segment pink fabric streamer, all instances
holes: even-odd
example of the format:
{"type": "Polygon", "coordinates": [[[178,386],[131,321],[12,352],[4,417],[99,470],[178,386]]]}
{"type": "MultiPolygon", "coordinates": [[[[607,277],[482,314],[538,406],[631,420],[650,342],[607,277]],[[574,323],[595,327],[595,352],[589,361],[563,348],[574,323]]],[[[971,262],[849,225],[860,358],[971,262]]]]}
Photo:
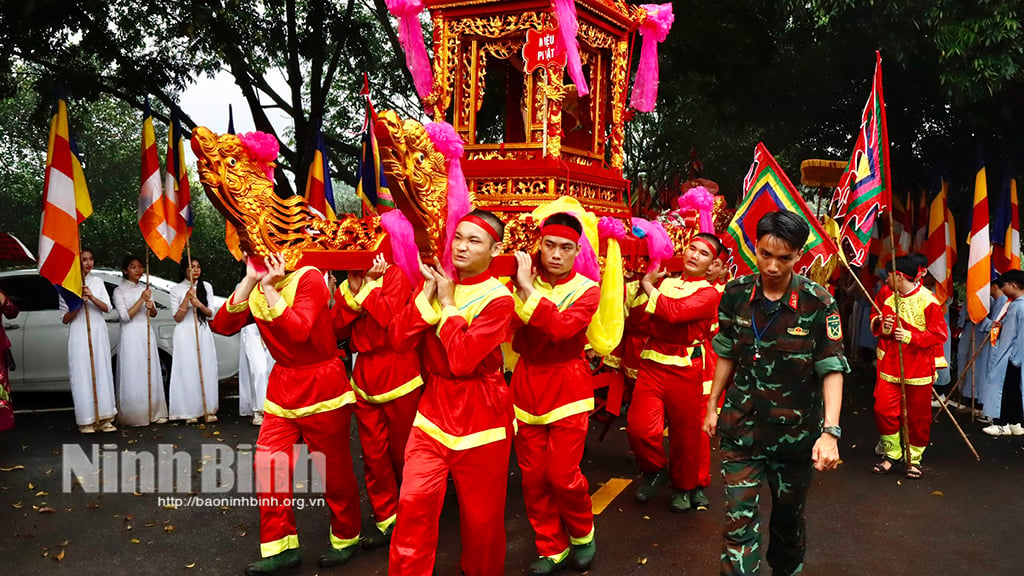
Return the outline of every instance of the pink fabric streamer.
{"type": "Polygon", "coordinates": [[[714,195],[704,186],[698,186],[689,190],[677,200],[678,206],[681,213],[689,210],[693,210],[697,212],[699,216],[699,224],[700,232],[715,234],[713,218],[714,195]]]}
{"type": "Polygon", "coordinates": [[[655,108],[657,97],[659,78],[658,44],[664,41],[674,22],[674,16],[671,3],[657,4],[646,4],[641,6],[647,13],[647,17],[640,26],[640,32],[643,37],[641,53],[631,99],[631,106],[640,112],[650,112],[655,108]]]}
{"type": "Polygon", "coordinates": [[[671,258],[675,252],[673,243],[667,232],[660,222],[652,222],[642,218],[633,217],[632,224],[644,231],[647,243],[649,263],[648,271],[656,271],[660,269],[661,262],[671,258]]]}
{"type": "Polygon", "coordinates": [[[583,73],[577,37],[578,29],[577,13],[574,0],[552,0],[552,6],[558,22],[559,39],[567,52],[567,70],[576,87],[578,96],[582,97],[589,93],[589,89],[583,73]]]}
{"type": "Polygon", "coordinates": [[[274,163],[279,153],[279,143],[277,139],[274,135],[262,132],[249,132],[238,136],[241,142],[252,158],[259,162],[268,178],[273,182],[274,176],[274,163]]]}
{"type": "Polygon", "coordinates": [[[598,225],[598,233],[600,238],[611,238],[622,241],[626,236],[626,230],[624,224],[618,219],[608,216],[600,218],[598,225]]]}
{"type": "Polygon", "coordinates": [[[461,158],[464,152],[463,141],[452,126],[446,122],[434,122],[424,125],[428,135],[435,146],[448,162],[447,212],[444,251],[442,262],[445,271],[451,276],[455,277],[455,270],[452,258],[451,246],[459,221],[472,211],[468,188],[461,166],[461,158]]]}
{"type": "Polygon", "coordinates": [[[407,277],[413,286],[417,285],[421,276],[418,264],[418,248],[415,243],[415,234],[412,225],[400,210],[388,210],[381,215],[381,225],[388,234],[395,263],[407,277]]]}
{"type": "Polygon", "coordinates": [[[423,38],[423,32],[419,17],[424,7],[423,0],[385,0],[391,14],[399,20],[398,37],[405,53],[407,66],[413,77],[415,87],[420,98],[425,98],[431,93],[433,82],[432,68],[423,38]]]}

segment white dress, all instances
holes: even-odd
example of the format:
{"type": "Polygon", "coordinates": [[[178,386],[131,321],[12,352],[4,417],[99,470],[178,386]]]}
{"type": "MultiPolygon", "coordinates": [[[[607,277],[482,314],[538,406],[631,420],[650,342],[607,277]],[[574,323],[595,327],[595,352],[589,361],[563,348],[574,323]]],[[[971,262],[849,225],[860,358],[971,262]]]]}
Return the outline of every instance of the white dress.
{"type": "Polygon", "coordinates": [[[248,416],[254,413],[263,411],[270,372],[274,364],[274,360],[263,342],[257,324],[247,324],[240,332],[239,385],[239,415],[248,416]]]}
{"type": "Polygon", "coordinates": [[[149,329],[149,372],[147,372],[147,331],[147,309],[143,305],[132,319],[128,317],[128,310],[138,299],[146,288],[144,284],[125,281],[114,291],[114,305],[122,322],[118,356],[118,369],[119,423],[130,426],[145,426],[156,420],[167,417],[167,412],[162,373],[160,368],[156,334],[149,329]]]}
{"type": "MultiPolygon", "coordinates": [[[[108,330],[103,313],[91,302],[85,301],[84,308],[69,324],[68,357],[69,375],[77,425],[84,426],[97,424],[97,410],[100,421],[110,420],[117,414],[108,330]],[[90,362],[86,313],[90,322],[93,357],[90,362]],[[93,372],[95,372],[95,404],[94,399],[93,372]]],[[[90,290],[95,298],[112,308],[104,282],[99,278],[90,274],[82,281],[90,290]]],[[[59,306],[62,316],[70,310],[62,296],[59,300],[59,306]]]]}
{"type": "MultiPolygon", "coordinates": [[[[197,357],[195,308],[189,304],[183,318],[175,327],[173,334],[173,353],[170,383],[169,414],[170,419],[191,419],[216,414],[218,407],[218,373],[217,358],[213,335],[207,322],[198,321],[199,353],[197,357]],[[200,377],[200,360],[202,367],[202,381],[200,377]],[[205,413],[203,401],[205,395],[205,413]]],[[[181,281],[170,290],[171,311],[177,313],[190,287],[189,281],[181,281]]],[[[204,282],[208,297],[213,294],[212,287],[209,282],[204,282]]]]}

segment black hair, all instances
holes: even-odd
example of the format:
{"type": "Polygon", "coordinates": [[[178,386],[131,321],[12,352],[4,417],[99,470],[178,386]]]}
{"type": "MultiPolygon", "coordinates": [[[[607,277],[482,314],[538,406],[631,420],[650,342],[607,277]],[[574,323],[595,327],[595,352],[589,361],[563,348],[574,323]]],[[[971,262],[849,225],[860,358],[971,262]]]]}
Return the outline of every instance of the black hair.
{"type": "Polygon", "coordinates": [[[86,252],[88,252],[93,255],[94,261],[96,258],[96,254],[94,250],[93,250],[89,247],[81,247],[79,251],[80,255],[86,252]]]}
{"type": "Polygon", "coordinates": [[[756,231],[757,241],[768,234],[785,242],[794,250],[802,250],[810,233],[809,225],[803,218],[787,210],[779,210],[774,212],[770,212],[761,217],[757,224],[756,231]]]}
{"type": "Polygon", "coordinates": [[[489,211],[481,209],[476,209],[468,214],[482,219],[493,227],[499,238],[503,239],[505,226],[501,219],[499,218],[493,213],[489,211]]]}
{"type": "Polygon", "coordinates": [[[1020,289],[1024,289],[1024,272],[1017,269],[1010,269],[998,277],[1000,287],[1008,283],[1015,283],[1020,289]]]}
{"type": "Polygon", "coordinates": [[[920,254],[915,253],[896,257],[895,262],[895,270],[911,279],[916,279],[921,269],[927,265],[926,258],[920,254]]]}
{"type": "Polygon", "coordinates": [[[142,265],[142,260],[137,256],[130,253],[125,255],[122,259],[122,263],[121,268],[122,274],[125,275],[125,273],[132,262],[137,261],[142,265]]]}
{"type": "Polygon", "coordinates": [[[582,236],[583,232],[582,226],[579,220],[572,214],[562,212],[554,214],[548,217],[543,223],[544,226],[549,225],[562,225],[570,228],[582,236]]]}
{"type": "MultiPolygon", "coordinates": [[[[200,279],[195,282],[195,287],[196,295],[204,306],[209,307],[207,291],[206,292],[205,283],[200,279]]],[[[189,270],[192,262],[198,262],[201,266],[201,261],[197,258],[194,257],[190,259],[182,259],[180,263],[180,269],[182,280],[189,280],[189,270]]],[[[208,319],[203,314],[198,314],[199,320],[206,323],[208,319]]]]}
{"type": "Polygon", "coordinates": [[[720,257],[725,250],[725,246],[718,237],[713,234],[704,232],[694,235],[693,239],[700,238],[706,240],[712,244],[715,248],[715,253],[714,255],[716,259],[720,257]]]}

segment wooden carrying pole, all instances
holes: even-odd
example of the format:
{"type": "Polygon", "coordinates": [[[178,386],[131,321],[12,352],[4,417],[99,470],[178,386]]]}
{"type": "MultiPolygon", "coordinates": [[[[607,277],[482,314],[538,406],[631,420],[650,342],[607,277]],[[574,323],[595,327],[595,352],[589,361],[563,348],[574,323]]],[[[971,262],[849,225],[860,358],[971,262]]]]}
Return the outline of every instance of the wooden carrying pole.
{"type": "MultiPolygon", "coordinates": [[[[209,416],[205,394],[205,387],[199,338],[199,323],[198,316],[199,310],[189,302],[189,305],[193,307],[193,320],[199,375],[200,388],[201,394],[204,419],[209,416]]],[[[188,261],[186,268],[190,285],[190,291],[195,288],[195,281],[192,272],[190,246],[190,241],[186,239],[186,249],[188,261]]]]}

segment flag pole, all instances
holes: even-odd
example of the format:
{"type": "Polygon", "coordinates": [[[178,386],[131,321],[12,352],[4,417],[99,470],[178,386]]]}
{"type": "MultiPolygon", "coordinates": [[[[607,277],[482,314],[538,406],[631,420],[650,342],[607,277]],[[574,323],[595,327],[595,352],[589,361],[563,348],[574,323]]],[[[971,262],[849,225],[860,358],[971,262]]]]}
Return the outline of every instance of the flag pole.
{"type": "MultiPolygon", "coordinates": [[[[906,464],[908,468],[912,465],[909,436],[908,415],[903,348],[902,340],[896,339],[899,365],[899,378],[901,393],[901,412],[902,416],[901,429],[901,442],[906,464]]],[[[890,210],[889,226],[893,249],[890,267],[894,277],[896,272],[895,260],[897,253],[895,242],[893,215],[890,210]]],[[[899,290],[894,287],[893,292],[895,315],[894,329],[900,327],[900,310],[901,296],[899,290]]]]}
{"type": "Polygon", "coordinates": [[[97,382],[96,373],[94,351],[92,342],[91,327],[91,321],[87,302],[83,297],[82,306],[82,311],[85,315],[87,334],[88,351],[89,353],[92,391],[94,414],[94,426],[98,427],[100,423],[100,419],[98,405],[97,382]]]}
{"type": "MultiPolygon", "coordinates": [[[[151,346],[151,335],[150,316],[148,306],[143,306],[146,308],[145,312],[146,324],[146,347],[147,367],[148,411],[150,425],[153,421],[152,404],[152,369],[151,346]]],[[[150,266],[149,249],[147,245],[146,254],[146,289],[150,290],[150,266]]]]}
{"type": "MultiPolygon", "coordinates": [[[[199,377],[202,405],[204,420],[209,417],[209,414],[206,399],[204,377],[202,365],[201,350],[199,339],[199,324],[198,315],[199,311],[197,307],[193,306],[193,319],[199,377]]],[[[186,238],[186,252],[188,261],[187,268],[190,285],[190,291],[195,288],[195,281],[191,269],[191,264],[190,239],[186,238]]]]}
{"type": "MultiPolygon", "coordinates": [[[[975,352],[971,360],[970,365],[972,380],[971,418],[973,423],[975,420],[975,398],[977,394],[976,367],[974,366],[974,362],[980,350],[980,346],[975,352]]],[[[970,339],[970,349],[974,349],[974,345],[976,333],[976,330],[972,323],[970,339]]],[[[959,378],[955,387],[954,388],[958,387],[963,378],[959,378]]],[[[961,399],[962,397],[962,389],[961,391],[961,399]]]]}

